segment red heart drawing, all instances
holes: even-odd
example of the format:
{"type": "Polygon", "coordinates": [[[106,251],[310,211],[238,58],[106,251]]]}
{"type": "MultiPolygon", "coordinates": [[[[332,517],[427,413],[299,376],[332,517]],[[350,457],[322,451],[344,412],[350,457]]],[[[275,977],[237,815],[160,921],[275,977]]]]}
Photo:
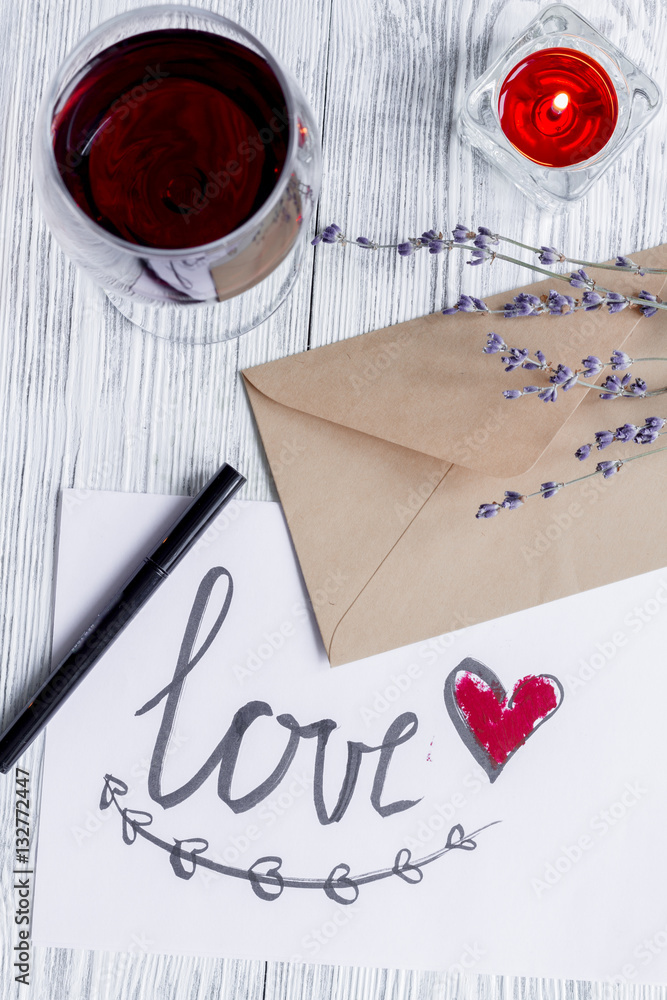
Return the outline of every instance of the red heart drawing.
{"type": "Polygon", "coordinates": [[[551,675],[528,675],[517,682],[509,696],[494,671],[469,656],[461,662],[449,675],[445,683],[444,698],[449,715],[464,743],[486,772],[491,782],[495,781],[509,759],[544,722],[554,714],[562,702],[564,691],[558,679],[551,675]]]}

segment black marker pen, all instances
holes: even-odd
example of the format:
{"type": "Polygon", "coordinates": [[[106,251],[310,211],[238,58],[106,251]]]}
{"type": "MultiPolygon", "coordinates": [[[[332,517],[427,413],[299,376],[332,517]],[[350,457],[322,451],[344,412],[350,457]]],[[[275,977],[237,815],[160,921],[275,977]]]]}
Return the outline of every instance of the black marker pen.
{"type": "Polygon", "coordinates": [[[29,704],[0,737],[0,773],[6,773],[96,662],[108,648],[151,596],[211,521],[243,485],[246,479],[226,463],[200,491],[161,541],[85,632],[38,690],[29,704]]]}

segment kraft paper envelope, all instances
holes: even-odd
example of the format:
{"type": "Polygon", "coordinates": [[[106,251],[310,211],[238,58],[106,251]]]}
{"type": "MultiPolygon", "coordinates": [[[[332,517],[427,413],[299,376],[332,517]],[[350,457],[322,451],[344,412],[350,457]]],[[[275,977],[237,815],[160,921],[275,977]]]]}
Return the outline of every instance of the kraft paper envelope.
{"type": "MultiPolygon", "coordinates": [[[[548,404],[533,396],[506,401],[502,390],[547,382],[543,374],[522,370],[506,374],[499,356],[482,353],[489,331],[500,332],[509,346],[544,351],[548,360],[576,367],[590,353],[607,360],[612,350],[623,347],[636,357],[667,354],[667,317],[661,312],[648,319],[635,309],[614,314],[581,311],[569,316],[505,319],[502,315],[434,314],[243,371],[245,383],[331,664],[337,665],[667,565],[667,531],[663,530],[667,468],[665,455],[628,464],[607,481],[597,476],[487,520],[474,518],[480,503],[503,499],[506,488],[530,494],[546,481],[566,481],[593,471],[598,460],[637,456],[640,446],[616,444],[580,463],[573,455],[578,445],[594,440],[595,431],[667,414],[667,398],[600,400],[598,392],[574,388],[548,404]]],[[[643,287],[658,295],[666,277],[595,270],[599,284],[636,295],[643,287]]],[[[655,386],[667,383],[667,366],[652,362],[631,369],[655,386]]],[[[646,266],[667,267],[667,244],[632,257],[646,266]]],[[[550,279],[524,288],[540,296],[552,288],[568,291],[563,283],[550,279]]],[[[500,308],[516,291],[487,298],[490,308],[500,308]]]]}

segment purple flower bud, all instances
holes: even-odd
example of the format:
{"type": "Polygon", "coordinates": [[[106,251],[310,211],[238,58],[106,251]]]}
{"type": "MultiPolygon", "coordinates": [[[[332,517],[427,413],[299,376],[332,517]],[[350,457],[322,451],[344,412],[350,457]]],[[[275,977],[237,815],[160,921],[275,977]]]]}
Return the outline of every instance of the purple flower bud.
{"type": "Polygon", "coordinates": [[[404,257],[411,256],[414,252],[414,247],[412,243],[408,241],[398,244],[397,248],[398,254],[404,257]]]}
{"type": "Polygon", "coordinates": [[[438,237],[438,235],[435,230],[430,230],[422,233],[421,240],[426,243],[430,242],[438,237]]]}
{"type": "Polygon", "coordinates": [[[629,391],[633,396],[640,397],[645,397],[647,390],[647,386],[645,381],[638,377],[634,381],[629,387],[629,391]]]}
{"type": "Polygon", "coordinates": [[[506,390],[502,392],[506,399],[514,399],[519,398],[523,393],[519,390],[506,390]]]}
{"type": "Polygon", "coordinates": [[[638,427],[633,424],[627,423],[615,429],[615,439],[624,443],[627,443],[635,440],[638,432],[638,427]]]}
{"type": "Polygon", "coordinates": [[[614,437],[613,433],[610,431],[602,431],[594,433],[598,450],[601,450],[613,443],[614,437]]]}
{"type": "Polygon", "coordinates": [[[441,311],[443,315],[452,315],[458,312],[458,308],[455,306],[453,307],[445,308],[441,311]]]}
{"type": "Polygon", "coordinates": [[[546,402],[556,402],[558,393],[556,386],[551,386],[539,392],[539,398],[546,402]]]}
{"type": "Polygon", "coordinates": [[[650,429],[661,430],[665,425],[665,421],[663,418],[655,417],[650,417],[645,420],[645,426],[650,429]]]}
{"type": "Polygon", "coordinates": [[[529,394],[534,393],[539,391],[539,387],[538,386],[534,386],[530,385],[532,386],[526,386],[522,389],[524,394],[529,394]]]}
{"type": "Polygon", "coordinates": [[[564,483],[549,482],[541,484],[540,490],[543,497],[547,499],[553,496],[563,487],[564,483]]]}
{"type": "Polygon", "coordinates": [[[615,260],[615,266],[621,268],[634,268],[636,265],[629,258],[622,256],[617,256],[615,260]]]}
{"type": "Polygon", "coordinates": [[[604,478],[608,478],[615,474],[621,466],[622,462],[618,461],[604,461],[597,464],[596,471],[602,473],[604,478]]]}
{"type": "Polygon", "coordinates": [[[601,387],[605,391],[599,395],[601,399],[613,399],[623,394],[623,384],[618,376],[608,375],[601,387]]]}
{"type": "Polygon", "coordinates": [[[445,248],[445,244],[443,240],[434,239],[430,244],[429,249],[429,253],[434,254],[438,254],[442,253],[445,248]]]}
{"type": "Polygon", "coordinates": [[[478,229],[478,233],[492,238],[495,243],[498,243],[498,239],[497,235],[492,232],[488,227],[480,226],[478,229]]]}
{"type": "Polygon", "coordinates": [[[323,238],[323,234],[321,233],[316,235],[314,239],[311,241],[311,245],[316,246],[314,245],[318,245],[321,242],[323,238]]]}
{"type": "Polygon", "coordinates": [[[584,372],[584,377],[590,377],[599,374],[605,366],[601,359],[595,356],[589,355],[588,357],[583,359],[582,362],[586,370],[584,372]]]}
{"type": "Polygon", "coordinates": [[[633,359],[628,356],[625,352],[618,350],[614,350],[611,355],[610,363],[612,367],[612,370],[624,370],[630,367],[633,363],[633,359]]]}
{"type": "Polygon", "coordinates": [[[525,500],[525,496],[518,492],[509,490],[511,491],[505,491],[505,498],[501,505],[504,508],[512,510],[517,508],[523,504],[525,500]]]}
{"type": "Polygon", "coordinates": [[[575,453],[575,457],[581,461],[582,461],[588,458],[590,454],[592,448],[591,444],[583,444],[575,453]]]}
{"type": "Polygon", "coordinates": [[[534,304],[530,299],[535,299],[537,304],[541,301],[534,296],[522,296],[520,295],[515,297],[512,303],[507,303],[504,307],[504,314],[506,318],[511,318],[517,316],[525,316],[533,314],[535,310],[534,304]]]}
{"type": "Polygon", "coordinates": [[[546,358],[544,354],[541,350],[536,350],[535,355],[538,360],[543,368],[546,364],[546,358]]]}
{"type": "Polygon", "coordinates": [[[493,243],[498,241],[493,241],[489,236],[482,234],[478,234],[473,241],[475,246],[481,249],[487,250],[493,243]]]}
{"type": "Polygon", "coordinates": [[[578,377],[576,373],[572,371],[569,367],[559,364],[550,379],[553,384],[558,385],[566,392],[575,385],[578,377]]]}
{"type": "Polygon", "coordinates": [[[453,235],[455,243],[465,243],[475,235],[473,234],[467,226],[459,223],[453,231],[453,235]]]}
{"type": "Polygon", "coordinates": [[[365,237],[361,236],[356,238],[356,242],[362,246],[369,247],[373,245],[372,241],[365,237]]]}
{"type": "Polygon", "coordinates": [[[497,352],[508,349],[502,337],[493,332],[488,334],[487,344],[483,349],[484,353],[491,354],[499,353],[497,352]]]}
{"type": "Polygon", "coordinates": [[[589,276],[583,268],[570,274],[570,285],[579,288],[588,288],[592,287],[593,283],[589,276]]]}
{"type": "Polygon", "coordinates": [[[591,311],[598,308],[604,301],[603,297],[595,291],[591,289],[588,289],[584,291],[582,298],[582,303],[586,311],[591,311]]]}
{"type": "Polygon", "coordinates": [[[572,297],[564,295],[552,289],[548,294],[547,303],[548,312],[552,315],[566,315],[574,311],[575,305],[575,301],[572,297]]]}
{"type": "Polygon", "coordinates": [[[542,246],[540,251],[538,253],[538,258],[541,263],[550,266],[565,259],[559,251],[552,247],[542,246]]]}
{"type": "MultiPolygon", "coordinates": [[[[658,300],[656,296],[644,290],[639,293],[638,297],[647,301],[648,302],[657,302],[658,300]]],[[[657,311],[656,306],[641,306],[640,309],[644,316],[649,317],[653,316],[657,311]]]]}
{"type": "Polygon", "coordinates": [[[489,311],[488,307],[484,301],[476,297],[471,296],[472,301],[478,311],[489,311]]]}
{"type": "Polygon", "coordinates": [[[621,311],[629,305],[629,299],[619,293],[613,292],[606,292],[606,303],[610,314],[614,314],[621,311]]]}
{"type": "Polygon", "coordinates": [[[335,224],[331,224],[324,229],[322,233],[322,238],[323,242],[330,244],[337,242],[341,231],[340,227],[335,224]]]}
{"type": "Polygon", "coordinates": [[[659,430],[646,427],[642,427],[638,431],[635,439],[636,443],[641,445],[654,443],[660,435],[659,430]]]}
{"type": "Polygon", "coordinates": [[[336,243],[341,232],[340,226],[337,226],[335,222],[332,222],[331,225],[322,230],[322,239],[324,243],[336,243]]]}
{"type": "Polygon", "coordinates": [[[508,355],[503,357],[502,359],[506,366],[505,371],[510,372],[516,368],[521,366],[523,362],[528,356],[528,349],[523,349],[511,348],[508,353],[508,355]]]}
{"type": "Polygon", "coordinates": [[[496,516],[499,510],[501,505],[494,503],[481,504],[476,514],[476,518],[488,518],[496,516]]]}
{"type": "Polygon", "coordinates": [[[471,259],[465,262],[469,265],[474,266],[482,264],[489,256],[489,251],[477,248],[471,252],[471,259]]]}
{"type": "Polygon", "coordinates": [[[482,311],[488,311],[484,303],[480,300],[468,295],[461,295],[457,303],[457,310],[464,312],[474,312],[478,311],[478,303],[483,307],[482,311]]]}

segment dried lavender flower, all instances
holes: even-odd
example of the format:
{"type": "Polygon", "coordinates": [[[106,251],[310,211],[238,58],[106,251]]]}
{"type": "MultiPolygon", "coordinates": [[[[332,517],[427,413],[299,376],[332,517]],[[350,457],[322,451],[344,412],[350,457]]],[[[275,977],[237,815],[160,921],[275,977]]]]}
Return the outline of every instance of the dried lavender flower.
{"type": "Polygon", "coordinates": [[[614,434],[610,431],[601,431],[595,433],[596,445],[598,450],[601,450],[611,445],[614,440],[614,434]]]}
{"type": "Polygon", "coordinates": [[[475,233],[469,229],[469,227],[459,223],[453,231],[454,241],[459,244],[465,243],[470,239],[474,239],[475,233]]]}
{"type": "Polygon", "coordinates": [[[541,495],[546,499],[553,497],[564,485],[564,483],[548,482],[541,484],[540,491],[541,495]]]}
{"type": "MultiPolygon", "coordinates": [[[[653,295],[645,290],[639,292],[638,298],[654,303],[658,301],[657,296],[653,295]]],[[[645,317],[652,317],[657,311],[657,307],[648,305],[644,306],[640,306],[641,311],[645,317]]]]}
{"type": "Polygon", "coordinates": [[[611,355],[610,363],[613,370],[624,370],[630,367],[633,363],[633,359],[628,356],[625,352],[618,350],[614,350],[611,355]]]}
{"type": "Polygon", "coordinates": [[[592,448],[592,444],[585,444],[580,446],[575,453],[575,457],[581,461],[582,461],[588,458],[590,454],[592,448]]]}
{"type": "Polygon", "coordinates": [[[496,516],[498,512],[501,508],[500,504],[494,502],[490,503],[481,504],[476,514],[476,518],[488,518],[496,516]]]}
{"type": "Polygon", "coordinates": [[[565,260],[564,256],[557,250],[553,247],[541,246],[540,250],[538,253],[538,258],[541,263],[550,266],[565,260]]]}
{"type": "Polygon", "coordinates": [[[502,337],[496,333],[492,332],[488,334],[487,344],[483,349],[483,353],[491,354],[498,353],[503,350],[509,350],[502,337]]]}
{"type": "Polygon", "coordinates": [[[581,359],[585,369],[583,373],[584,377],[590,377],[599,374],[605,366],[601,359],[590,354],[587,358],[581,359]]]}
{"type": "Polygon", "coordinates": [[[500,506],[506,509],[515,509],[522,505],[525,501],[525,496],[516,491],[508,490],[510,491],[505,491],[505,498],[500,506]]]}
{"type": "Polygon", "coordinates": [[[580,269],[570,274],[569,282],[572,287],[591,289],[593,287],[594,283],[583,268],[580,269]]]}

